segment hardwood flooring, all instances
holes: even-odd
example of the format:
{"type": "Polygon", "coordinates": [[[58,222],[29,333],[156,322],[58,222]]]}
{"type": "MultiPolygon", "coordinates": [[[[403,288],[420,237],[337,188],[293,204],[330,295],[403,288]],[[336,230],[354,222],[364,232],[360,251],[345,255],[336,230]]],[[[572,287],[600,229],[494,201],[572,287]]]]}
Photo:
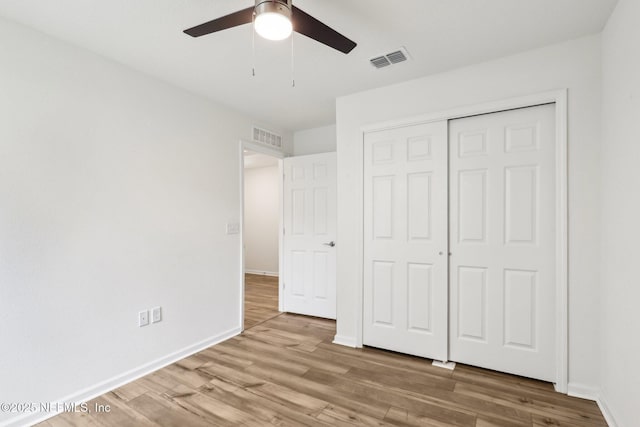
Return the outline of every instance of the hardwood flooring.
{"type": "Polygon", "coordinates": [[[428,360],[371,348],[354,349],[332,344],[335,327],[334,321],[287,314],[273,313],[273,298],[259,296],[278,287],[267,287],[259,277],[247,281],[247,325],[252,324],[242,334],[137,380],[89,402],[89,409],[99,405],[110,405],[110,413],[65,413],[44,422],[43,426],[223,426],[232,425],[262,426],[267,425],[300,426],[332,425],[469,426],[485,427],[496,426],[607,426],[595,403],[555,393],[550,384],[458,364],[454,371],[433,367],[428,360]]]}
{"type": "Polygon", "coordinates": [[[245,274],[245,301],[244,328],[248,329],[254,326],[280,314],[278,310],[278,277],[252,274],[245,274]]]}

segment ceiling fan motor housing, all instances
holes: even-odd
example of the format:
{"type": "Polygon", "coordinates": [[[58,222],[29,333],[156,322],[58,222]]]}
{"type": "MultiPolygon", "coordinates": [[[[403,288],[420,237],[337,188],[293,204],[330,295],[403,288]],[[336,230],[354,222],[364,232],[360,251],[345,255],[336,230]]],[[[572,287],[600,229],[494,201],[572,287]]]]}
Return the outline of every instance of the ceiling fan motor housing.
{"type": "Polygon", "coordinates": [[[291,17],[292,4],[291,6],[292,0],[256,0],[255,11],[255,15],[257,16],[263,13],[275,13],[280,14],[286,16],[290,21],[291,17]]]}

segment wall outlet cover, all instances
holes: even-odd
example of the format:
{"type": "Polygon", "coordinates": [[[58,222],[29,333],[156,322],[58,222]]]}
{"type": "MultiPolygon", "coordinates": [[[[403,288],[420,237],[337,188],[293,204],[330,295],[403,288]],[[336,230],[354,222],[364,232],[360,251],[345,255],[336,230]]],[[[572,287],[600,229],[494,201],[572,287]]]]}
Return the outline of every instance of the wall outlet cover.
{"type": "Polygon", "coordinates": [[[144,310],[139,312],[138,321],[138,326],[141,327],[149,325],[149,312],[148,310],[144,310]]]}

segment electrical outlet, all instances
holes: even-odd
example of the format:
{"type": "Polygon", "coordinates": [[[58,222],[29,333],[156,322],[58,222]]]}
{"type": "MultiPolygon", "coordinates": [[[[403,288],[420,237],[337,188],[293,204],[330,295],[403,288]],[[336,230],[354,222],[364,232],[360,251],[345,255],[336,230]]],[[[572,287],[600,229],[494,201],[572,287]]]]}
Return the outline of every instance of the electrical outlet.
{"type": "Polygon", "coordinates": [[[159,306],[151,309],[152,315],[152,320],[151,318],[152,323],[156,323],[161,321],[162,319],[162,308],[159,306]]]}
{"type": "Polygon", "coordinates": [[[144,310],[139,312],[139,317],[138,319],[139,327],[141,327],[149,325],[149,312],[148,310],[144,310]]]}

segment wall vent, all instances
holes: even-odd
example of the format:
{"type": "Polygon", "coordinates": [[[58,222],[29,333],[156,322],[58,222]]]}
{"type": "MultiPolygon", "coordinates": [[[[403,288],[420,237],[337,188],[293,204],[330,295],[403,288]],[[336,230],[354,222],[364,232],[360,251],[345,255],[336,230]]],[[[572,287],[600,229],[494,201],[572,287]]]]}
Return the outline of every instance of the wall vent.
{"type": "Polygon", "coordinates": [[[269,131],[264,129],[253,126],[253,140],[256,142],[280,149],[282,148],[282,136],[269,131]]]}
{"type": "Polygon", "coordinates": [[[410,57],[405,47],[401,47],[401,48],[395,51],[370,59],[370,63],[375,67],[379,69],[391,65],[396,64],[407,61],[410,57]]]}

